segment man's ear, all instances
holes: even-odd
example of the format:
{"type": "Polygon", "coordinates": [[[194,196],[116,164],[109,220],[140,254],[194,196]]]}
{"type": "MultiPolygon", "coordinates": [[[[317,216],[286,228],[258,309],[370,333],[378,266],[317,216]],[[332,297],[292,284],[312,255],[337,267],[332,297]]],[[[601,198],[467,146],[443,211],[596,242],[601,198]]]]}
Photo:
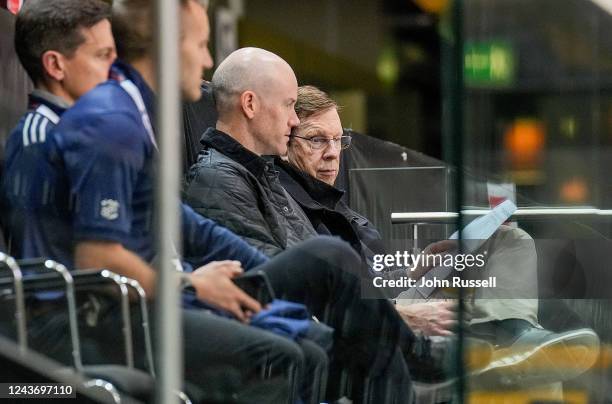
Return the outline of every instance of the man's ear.
{"type": "Polygon", "coordinates": [[[59,51],[49,50],[44,52],[41,58],[43,69],[45,74],[49,76],[54,80],[58,81],[62,81],[65,77],[65,65],[64,60],[65,58],[59,51]]]}
{"type": "Polygon", "coordinates": [[[240,104],[243,114],[249,119],[253,119],[257,111],[259,110],[260,106],[259,100],[256,94],[252,91],[244,91],[240,96],[240,104]]]}

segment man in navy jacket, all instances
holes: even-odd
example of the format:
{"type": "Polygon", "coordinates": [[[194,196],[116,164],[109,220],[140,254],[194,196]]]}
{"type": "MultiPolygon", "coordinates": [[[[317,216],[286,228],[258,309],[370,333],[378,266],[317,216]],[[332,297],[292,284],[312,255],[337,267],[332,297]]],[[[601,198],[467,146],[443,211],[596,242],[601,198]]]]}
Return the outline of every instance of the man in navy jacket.
{"type": "MultiPolygon", "coordinates": [[[[20,258],[49,257],[72,267],[107,268],[139,281],[152,298],[155,275],[150,265],[156,255],[153,242],[153,183],[156,142],[147,116],[153,112],[153,92],[140,73],[128,64],[117,62],[112,69],[110,80],[90,91],[105,80],[116,54],[109,21],[110,11],[105,3],[95,0],[30,0],[18,15],[16,39],[21,61],[36,85],[29,110],[9,139],[3,198],[6,202],[14,255],[20,258]]],[[[303,399],[318,402],[319,391],[309,392],[311,373],[326,368],[327,359],[323,351],[311,343],[297,344],[287,339],[202,310],[200,300],[246,322],[249,315],[260,310],[260,304],[232,283],[232,278],[247,269],[266,262],[266,258],[229,231],[197,215],[183,205],[181,211],[183,222],[185,270],[202,266],[188,275],[198,297],[186,302],[188,310],[184,310],[185,363],[187,379],[207,389],[204,396],[215,400],[254,398],[262,402],[286,401],[293,393],[288,389],[293,373],[283,371],[292,368],[306,381],[300,394],[303,399]],[[258,372],[266,365],[283,370],[274,373],[267,390],[259,388],[258,372]],[[306,365],[310,375],[302,375],[306,365]],[[260,395],[251,396],[257,388],[260,395]]],[[[31,306],[38,314],[30,326],[32,346],[63,362],[70,362],[70,347],[63,335],[67,320],[57,295],[38,293],[31,306]]],[[[183,24],[182,55],[189,59],[184,77],[198,84],[202,71],[213,64],[207,49],[208,23],[205,8],[194,0],[182,1],[181,16],[183,24]]],[[[120,338],[118,311],[110,311],[110,302],[103,303],[88,321],[96,324],[82,333],[85,362],[122,360],[122,352],[116,349],[120,338]]],[[[130,12],[144,12],[140,20],[148,26],[152,8],[148,1],[116,2],[115,20],[119,28],[130,12]]],[[[130,45],[122,41],[122,53],[130,45]]]]}

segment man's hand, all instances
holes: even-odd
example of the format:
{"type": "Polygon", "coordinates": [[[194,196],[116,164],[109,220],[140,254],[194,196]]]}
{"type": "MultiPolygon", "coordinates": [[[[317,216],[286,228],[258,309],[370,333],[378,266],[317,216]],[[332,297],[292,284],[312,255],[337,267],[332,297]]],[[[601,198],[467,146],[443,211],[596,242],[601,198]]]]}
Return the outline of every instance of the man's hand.
{"type": "Polygon", "coordinates": [[[216,261],[201,267],[194,271],[190,278],[195,290],[198,298],[231,313],[242,322],[247,322],[251,315],[261,310],[261,306],[258,302],[243,291],[233,283],[232,279],[243,273],[240,262],[236,261],[216,261]]]}
{"type": "MultiPolygon", "coordinates": [[[[457,240],[442,240],[429,244],[422,252],[423,258],[426,258],[428,256],[444,254],[445,253],[449,254],[457,250],[458,246],[457,240]]],[[[420,261],[416,268],[411,268],[408,275],[413,278],[417,279],[421,277],[433,267],[432,265],[426,265],[427,261],[426,259],[424,261],[420,261]]],[[[434,261],[433,257],[429,258],[429,262],[433,263],[434,261]]]]}
{"type": "Polygon", "coordinates": [[[418,303],[407,305],[396,305],[395,307],[400,315],[413,331],[419,331],[425,335],[430,336],[436,335],[441,336],[453,335],[452,329],[457,326],[457,303],[453,300],[446,301],[442,301],[418,303]]]}

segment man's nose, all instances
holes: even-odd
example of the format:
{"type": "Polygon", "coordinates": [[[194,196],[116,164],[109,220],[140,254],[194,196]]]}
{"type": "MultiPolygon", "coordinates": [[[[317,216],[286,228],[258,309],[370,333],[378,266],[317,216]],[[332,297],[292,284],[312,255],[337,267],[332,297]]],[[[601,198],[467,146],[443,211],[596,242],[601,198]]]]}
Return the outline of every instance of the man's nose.
{"type": "Polygon", "coordinates": [[[204,53],[203,62],[203,70],[206,71],[211,69],[214,65],[214,61],[210,52],[207,48],[204,53]]]}
{"type": "Polygon", "coordinates": [[[296,110],[293,110],[289,120],[289,126],[292,128],[299,126],[300,122],[300,120],[297,115],[295,111],[296,110]]]}
{"type": "Polygon", "coordinates": [[[323,156],[326,159],[331,159],[338,158],[340,154],[341,148],[341,146],[336,142],[330,139],[324,149],[323,156]]]}

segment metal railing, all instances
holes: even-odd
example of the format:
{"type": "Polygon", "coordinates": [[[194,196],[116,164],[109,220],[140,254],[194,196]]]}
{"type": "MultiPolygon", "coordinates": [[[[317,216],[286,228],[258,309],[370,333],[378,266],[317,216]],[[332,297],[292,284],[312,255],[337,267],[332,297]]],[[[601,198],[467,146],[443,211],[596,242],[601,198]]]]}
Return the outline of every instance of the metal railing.
{"type": "MultiPolygon", "coordinates": [[[[508,220],[539,220],[562,217],[566,219],[578,219],[591,218],[612,217],[612,210],[604,210],[590,207],[578,208],[552,207],[547,207],[543,208],[518,208],[508,220]]],[[[407,223],[418,224],[437,224],[454,223],[460,215],[456,212],[395,212],[391,214],[391,220],[393,224],[407,223]]],[[[487,214],[492,210],[488,209],[467,209],[461,211],[461,214],[466,217],[482,216],[487,214]]]]}

